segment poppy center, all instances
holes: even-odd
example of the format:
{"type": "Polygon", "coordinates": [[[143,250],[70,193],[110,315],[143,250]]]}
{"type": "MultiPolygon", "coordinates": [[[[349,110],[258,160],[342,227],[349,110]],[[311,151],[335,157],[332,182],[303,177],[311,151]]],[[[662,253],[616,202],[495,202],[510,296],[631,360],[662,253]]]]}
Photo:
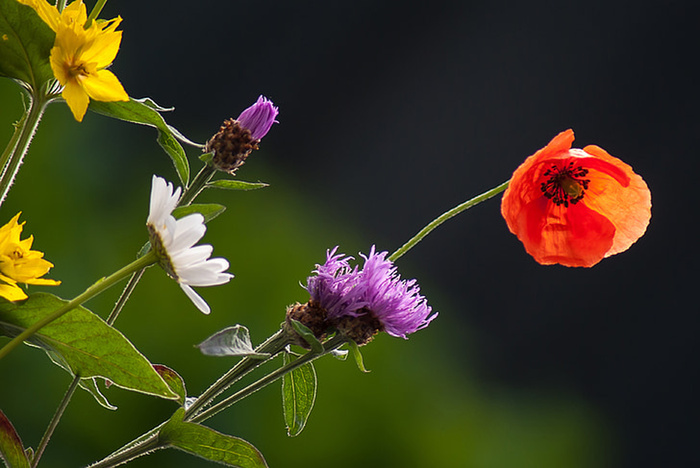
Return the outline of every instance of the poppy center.
{"type": "Polygon", "coordinates": [[[590,180],[583,178],[588,174],[589,170],[577,165],[572,161],[561,168],[554,163],[548,170],[544,172],[543,176],[548,177],[546,181],[541,183],[541,190],[545,196],[558,206],[563,204],[566,208],[571,204],[575,204],[584,198],[585,192],[588,188],[590,180]]]}

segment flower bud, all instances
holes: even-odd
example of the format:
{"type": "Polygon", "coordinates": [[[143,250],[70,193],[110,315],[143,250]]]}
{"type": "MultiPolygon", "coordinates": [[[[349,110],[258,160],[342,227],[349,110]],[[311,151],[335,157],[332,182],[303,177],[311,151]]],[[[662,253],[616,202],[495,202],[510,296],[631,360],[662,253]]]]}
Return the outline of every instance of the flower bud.
{"type": "Polygon", "coordinates": [[[204,152],[213,153],[212,163],[216,169],[233,174],[245,161],[252,150],[258,149],[260,140],[268,133],[278,114],[278,108],[274,106],[272,102],[260,95],[257,102],[242,112],[237,119],[231,119],[225,120],[219,130],[207,143],[204,152]]]}

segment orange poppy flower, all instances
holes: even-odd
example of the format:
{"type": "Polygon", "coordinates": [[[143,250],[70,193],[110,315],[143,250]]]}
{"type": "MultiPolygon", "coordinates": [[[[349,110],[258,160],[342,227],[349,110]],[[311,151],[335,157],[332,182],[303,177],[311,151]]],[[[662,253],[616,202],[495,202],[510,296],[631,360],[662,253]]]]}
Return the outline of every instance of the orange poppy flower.
{"type": "Polygon", "coordinates": [[[527,159],[514,173],[502,200],[501,211],[511,232],[519,238],[527,251],[540,264],[561,264],[567,266],[591,267],[604,258],[625,251],[644,234],[651,217],[651,194],[645,182],[630,166],[596,146],[588,146],[582,149],[570,148],[575,136],[570,128],[559,134],[546,146],[527,159]]]}

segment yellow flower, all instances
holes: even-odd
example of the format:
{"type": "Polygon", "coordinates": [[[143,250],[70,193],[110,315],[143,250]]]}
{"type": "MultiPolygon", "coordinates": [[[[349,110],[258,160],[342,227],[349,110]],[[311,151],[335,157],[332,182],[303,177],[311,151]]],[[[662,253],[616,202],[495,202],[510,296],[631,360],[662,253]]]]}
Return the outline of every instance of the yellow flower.
{"type": "Polygon", "coordinates": [[[20,241],[20,236],[24,223],[19,224],[18,220],[21,213],[19,213],[5,225],[0,228],[0,296],[12,301],[24,299],[28,297],[16,283],[21,283],[37,285],[59,285],[60,281],[41,278],[54,265],[43,258],[43,252],[32,250],[33,236],[20,241]]]}
{"type": "Polygon", "coordinates": [[[50,63],[55,77],[64,88],[62,95],[77,121],[82,121],[87,109],[90,98],[103,102],[120,101],[128,101],[129,97],[116,76],[106,68],[111,64],[118,52],[122,35],[122,31],[115,31],[121,21],[121,16],[108,21],[100,20],[93,21],[85,28],[87,20],[86,6],[80,0],[76,0],[59,13],[56,7],[49,4],[47,0],[17,0],[21,3],[31,6],[41,18],[57,35],[50,53],[50,63]]]}

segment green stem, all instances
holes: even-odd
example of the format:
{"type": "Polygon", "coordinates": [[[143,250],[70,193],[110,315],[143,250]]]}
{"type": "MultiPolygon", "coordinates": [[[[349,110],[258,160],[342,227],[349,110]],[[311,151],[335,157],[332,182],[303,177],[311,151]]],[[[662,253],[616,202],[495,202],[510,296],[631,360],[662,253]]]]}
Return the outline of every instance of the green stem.
{"type": "Polygon", "coordinates": [[[510,181],[506,181],[498,186],[471,199],[449,210],[433,220],[401,247],[391,254],[387,259],[391,261],[395,261],[407,252],[417,244],[433,230],[441,224],[451,218],[475,205],[487,200],[502,192],[507,188],[510,181]]]}
{"type": "MultiPolygon", "coordinates": [[[[340,336],[336,336],[324,344],[324,350],[318,354],[310,351],[296,360],[276,370],[232,395],[218,404],[198,414],[188,420],[197,423],[203,421],[260,389],[274,382],[286,374],[306,364],[335,350],[347,342],[347,338],[340,336]]],[[[111,468],[135,459],[151,451],[166,447],[158,438],[158,431],[166,423],[162,424],[136,439],[102,460],[93,464],[88,468],[111,468]]],[[[278,332],[257,348],[255,352],[261,352],[263,347],[268,343],[270,348],[281,332],[278,332]]],[[[197,399],[202,401],[202,395],[197,399]]]]}
{"type": "Polygon", "coordinates": [[[1,172],[0,179],[0,203],[1,205],[7,195],[22,162],[24,157],[28,150],[32,139],[38,127],[39,123],[49,101],[45,96],[41,95],[29,97],[29,109],[19,124],[19,135],[13,135],[8,148],[12,145],[12,150],[4,152],[0,161],[1,172]],[[11,141],[16,139],[15,143],[13,146],[11,141]]]}
{"type": "Polygon", "coordinates": [[[155,252],[151,251],[119,270],[108,277],[97,282],[88,288],[81,294],[51,314],[36,322],[21,333],[3,347],[0,351],[0,360],[20,344],[46,325],[57,319],[66,313],[73,309],[112,286],[126,277],[139,270],[155,263],[157,260],[155,252]]]}
{"type": "Polygon", "coordinates": [[[143,275],[145,268],[143,268],[133,273],[118,300],[109,315],[106,321],[110,326],[114,324],[124,306],[143,275]]]}
{"type": "Polygon", "coordinates": [[[98,0],[98,2],[90,13],[84,27],[86,29],[91,25],[92,21],[96,19],[105,5],[107,1],[108,0],[98,0]]]}
{"type": "Polygon", "coordinates": [[[202,408],[209,404],[219,395],[245,375],[265,362],[270,360],[287,346],[290,342],[286,332],[279,330],[256,348],[255,353],[268,353],[272,356],[266,359],[257,359],[249,357],[244,358],[219,379],[197,398],[187,409],[184,420],[187,421],[195,417],[202,408]]]}
{"type": "Polygon", "coordinates": [[[163,423],[138,439],[101,460],[89,466],[89,468],[110,468],[123,464],[148,453],[166,447],[159,439],[158,433],[160,429],[165,423],[163,423]]]}
{"type": "Polygon", "coordinates": [[[69,402],[80,381],[80,376],[75,376],[62,400],[50,422],[36,450],[30,467],[35,468],[38,464],[46,447],[62,416],[69,402]]]}
{"type": "MultiPolygon", "coordinates": [[[[5,168],[18,143],[21,134],[24,126],[24,121],[26,120],[28,113],[25,113],[17,124],[15,124],[15,130],[12,136],[5,149],[0,157],[0,168],[5,168]]],[[[5,171],[3,169],[0,174],[5,171]]]]}
{"type": "Polygon", "coordinates": [[[300,367],[305,364],[325,355],[340,347],[349,340],[343,336],[336,336],[324,344],[324,349],[321,353],[316,353],[312,351],[307,352],[306,354],[256,381],[213,406],[191,418],[191,422],[199,423],[211,417],[264,387],[274,382],[286,374],[300,367]]]}
{"type": "Polygon", "coordinates": [[[185,191],[179,201],[178,206],[187,206],[192,203],[192,202],[206,186],[216,172],[216,169],[212,166],[206,164],[195,177],[185,191]]]}
{"type": "Polygon", "coordinates": [[[56,6],[59,12],[62,12],[66,6],[67,0],[57,0],[56,2],[56,6]]]}

